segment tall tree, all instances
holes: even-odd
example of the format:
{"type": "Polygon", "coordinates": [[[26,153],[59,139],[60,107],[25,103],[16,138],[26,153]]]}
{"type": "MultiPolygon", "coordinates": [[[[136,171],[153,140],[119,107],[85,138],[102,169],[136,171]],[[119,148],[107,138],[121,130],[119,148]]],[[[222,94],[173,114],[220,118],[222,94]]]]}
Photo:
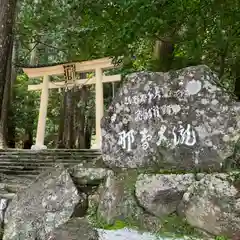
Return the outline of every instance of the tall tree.
{"type": "Polygon", "coordinates": [[[8,59],[9,55],[11,52],[11,46],[13,31],[14,20],[16,5],[17,0],[0,0],[0,7],[1,5],[0,12],[0,27],[1,25],[0,32],[0,105],[2,105],[3,96],[4,92],[4,88],[6,80],[7,66],[8,59]]]}
{"type": "Polygon", "coordinates": [[[9,53],[8,58],[7,65],[7,69],[5,77],[5,83],[3,96],[1,110],[1,114],[0,133],[1,139],[0,144],[0,148],[5,148],[7,145],[7,125],[8,111],[10,100],[11,87],[12,77],[12,55],[13,43],[13,39],[11,39],[11,44],[9,53]]]}
{"type": "MultiPolygon", "coordinates": [[[[7,60],[11,59],[13,42],[13,29],[15,16],[16,6],[17,0],[0,0],[0,7],[1,5],[0,12],[0,57],[0,103],[1,109],[0,124],[2,129],[4,128],[3,124],[6,123],[3,108],[6,105],[3,100],[4,100],[4,88],[8,86],[7,81],[7,79],[10,79],[8,72],[12,72],[11,71],[9,67],[9,61],[7,60]]],[[[0,147],[3,147],[5,142],[5,137],[3,132],[1,130],[0,137],[0,147]]]]}

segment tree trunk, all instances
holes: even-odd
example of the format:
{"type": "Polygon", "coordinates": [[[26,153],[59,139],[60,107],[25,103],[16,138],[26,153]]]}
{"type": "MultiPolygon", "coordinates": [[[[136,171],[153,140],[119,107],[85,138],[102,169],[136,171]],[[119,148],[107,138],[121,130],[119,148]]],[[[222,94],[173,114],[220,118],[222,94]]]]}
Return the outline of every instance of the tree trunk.
{"type": "Polygon", "coordinates": [[[66,148],[72,148],[74,144],[73,133],[73,109],[74,111],[73,104],[73,90],[68,90],[70,91],[66,92],[65,112],[64,121],[64,141],[66,144],[66,148]]]}
{"type": "Polygon", "coordinates": [[[76,115],[77,111],[76,107],[78,100],[77,102],[78,94],[79,94],[78,90],[75,85],[72,90],[71,93],[71,124],[72,122],[70,129],[70,148],[72,149],[76,148],[76,144],[77,130],[77,122],[76,115]]]}
{"type": "Polygon", "coordinates": [[[8,132],[7,137],[7,146],[10,148],[15,148],[16,138],[16,121],[15,121],[13,109],[11,105],[10,106],[8,113],[8,117],[9,119],[7,129],[8,132]]]}
{"type": "MultiPolygon", "coordinates": [[[[17,78],[17,72],[16,63],[18,63],[19,55],[19,49],[20,43],[19,45],[19,40],[16,36],[16,34],[15,33],[13,38],[12,55],[11,74],[11,85],[9,89],[8,111],[7,132],[7,146],[10,148],[15,148],[16,138],[16,119],[14,116],[15,113],[12,105],[13,101],[14,97],[15,99],[13,88],[15,82],[17,78]]],[[[15,15],[15,22],[17,22],[18,18],[18,14],[20,10],[20,3],[18,0],[16,4],[15,15]]],[[[16,28],[15,27],[15,32],[17,32],[16,28]]]]}
{"type": "Polygon", "coordinates": [[[64,135],[64,127],[65,119],[64,121],[65,117],[66,104],[67,98],[66,100],[67,96],[67,93],[65,92],[64,91],[63,98],[60,111],[60,116],[58,132],[58,139],[57,148],[65,148],[64,135]]]}
{"type": "Polygon", "coordinates": [[[7,124],[8,112],[10,100],[11,81],[12,65],[12,56],[13,40],[11,40],[11,49],[9,52],[7,64],[7,69],[5,78],[6,78],[3,97],[2,101],[1,112],[0,132],[1,139],[0,144],[0,148],[2,149],[7,147],[7,124]]]}
{"type": "Polygon", "coordinates": [[[234,69],[233,75],[235,75],[235,81],[234,92],[237,97],[238,101],[240,101],[240,63],[239,65],[240,61],[240,57],[237,57],[236,59],[236,63],[234,69]]]}
{"type": "Polygon", "coordinates": [[[86,132],[85,126],[86,124],[86,115],[87,109],[88,94],[88,90],[86,86],[84,86],[80,89],[79,93],[81,98],[80,99],[81,103],[82,101],[82,105],[80,108],[78,112],[79,116],[78,117],[79,121],[78,134],[78,148],[83,149],[84,149],[87,147],[86,144],[86,136],[85,138],[86,132]]]}
{"type": "Polygon", "coordinates": [[[37,61],[37,44],[35,43],[31,43],[30,46],[31,51],[30,58],[29,63],[30,61],[30,66],[32,66],[36,65],[37,61]]]}
{"type": "MultiPolygon", "coordinates": [[[[7,81],[11,78],[7,77],[8,73],[9,61],[13,60],[10,58],[12,49],[13,31],[14,20],[16,7],[16,0],[0,0],[0,36],[0,104],[1,108],[0,129],[1,127],[0,134],[0,145],[1,149],[6,143],[5,135],[4,130],[6,127],[6,118],[5,113],[6,109],[3,109],[7,107],[6,98],[4,101],[4,96],[8,95],[8,89],[6,90],[4,95],[4,90],[8,85],[7,81]]],[[[10,71],[11,73],[11,69],[10,67],[10,71]]]]}
{"type": "Polygon", "coordinates": [[[11,49],[11,44],[13,32],[14,19],[15,13],[16,4],[16,0],[0,0],[0,7],[1,5],[0,12],[0,63],[0,106],[2,106],[3,97],[5,84],[6,80],[7,65],[8,59],[11,49]]]}
{"type": "Polygon", "coordinates": [[[86,119],[85,130],[85,139],[86,149],[90,149],[91,147],[92,129],[93,131],[93,122],[94,122],[92,118],[90,117],[92,116],[88,116],[87,121],[86,119]]]}
{"type": "Polygon", "coordinates": [[[225,71],[226,59],[228,51],[228,41],[225,46],[221,52],[219,58],[220,56],[220,63],[219,66],[220,64],[219,77],[220,80],[223,76],[225,71]]]}
{"type": "Polygon", "coordinates": [[[154,67],[154,71],[159,71],[166,72],[170,70],[173,62],[174,56],[174,44],[169,41],[163,41],[157,40],[155,43],[154,49],[153,56],[155,62],[154,67]]]}
{"type": "Polygon", "coordinates": [[[18,57],[19,51],[18,53],[19,48],[19,44],[17,39],[14,39],[13,43],[12,56],[11,78],[11,85],[9,91],[8,113],[7,130],[8,134],[7,135],[7,144],[9,148],[15,148],[16,127],[16,121],[14,117],[14,114],[12,105],[12,101],[14,98],[12,88],[16,80],[17,76],[17,70],[15,66],[15,65],[18,61],[18,57]]]}

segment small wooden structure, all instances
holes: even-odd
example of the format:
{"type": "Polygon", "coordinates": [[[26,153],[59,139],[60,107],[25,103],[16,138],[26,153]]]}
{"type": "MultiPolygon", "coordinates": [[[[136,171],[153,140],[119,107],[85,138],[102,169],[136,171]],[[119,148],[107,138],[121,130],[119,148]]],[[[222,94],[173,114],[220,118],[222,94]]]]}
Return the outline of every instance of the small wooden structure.
{"type": "Polygon", "coordinates": [[[23,68],[23,71],[27,74],[29,78],[38,78],[43,79],[42,83],[35,85],[29,85],[28,88],[29,91],[41,90],[41,96],[37,130],[35,146],[39,149],[45,148],[44,143],[45,132],[47,113],[48,103],[49,89],[58,88],[70,88],[74,86],[80,86],[92,84],[95,84],[96,93],[95,97],[96,105],[96,146],[93,148],[100,148],[101,142],[101,130],[100,123],[104,113],[103,85],[103,83],[112,82],[116,82],[121,80],[121,76],[117,75],[105,76],[103,70],[111,69],[115,67],[112,63],[112,58],[103,58],[100,59],[88,61],[69,63],[65,64],[61,64],[53,66],[28,68],[23,68]],[[91,71],[95,72],[95,76],[89,79],[76,79],[76,73],[90,72],[91,71]],[[64,75],[66,80],[54,83],[50,81],[50,76],[58,76],[60,75],[64,75]]]}

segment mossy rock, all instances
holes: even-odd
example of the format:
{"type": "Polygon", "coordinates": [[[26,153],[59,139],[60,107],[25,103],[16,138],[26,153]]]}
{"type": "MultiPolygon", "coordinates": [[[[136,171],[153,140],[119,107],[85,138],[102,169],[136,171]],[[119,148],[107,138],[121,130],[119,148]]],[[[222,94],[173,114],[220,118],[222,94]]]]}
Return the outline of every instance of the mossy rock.
{"type": "Polygon", "coordinates": [[[135,197],[135,185],[138,174],[137,170],[127,170],[115,175],[109,176],[106,180],[103,191],[101,193],[99,205],[97,209],[97,214],[96,216],[97,222],[104,223],[101,225],[106,225],[113,226],[119,221],[124,223],[132,228],[136,228],[144,230],[151,230],[156,231],[160,228],[160,224],[159,219],[155,217],[148,214],[139,206],[135,197]]]}

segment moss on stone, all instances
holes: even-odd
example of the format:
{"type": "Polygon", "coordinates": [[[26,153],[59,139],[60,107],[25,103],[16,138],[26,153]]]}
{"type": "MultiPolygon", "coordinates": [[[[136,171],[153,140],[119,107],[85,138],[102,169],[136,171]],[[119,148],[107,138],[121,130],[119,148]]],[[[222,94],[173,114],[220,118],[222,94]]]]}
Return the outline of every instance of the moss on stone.
{"type": "Polygon", "coordinates": [[[229,184],[233,184],[233,185],[236,189],[240,191],[240,170],[236,170],[238,171],[233,171],[228,173],[228,175],[227,180],[231,183],[229,184]]]}
{"type": "MultiPolygon", "coordinates": [[[[148,173],[149,175],[149,170],[139,169],[129,169],[123,170],[115,173],[115,176],[111,176],[114,180],[112,183],[116,184],[116,189],[121,189],[121,196],[122,200],[116,205],[116,209],[111,218],[113,220],[109,222],[98,214],[98,204],[97,202],[89,208],[88,215],[89,220],[95,227],[105,229],[112,230],[121,229],[126,227],[131,229],[135,229],[139,231],[149,231],[154,232],[162,236],[171,237],[178,237],[189,236],[200,239],[206,239],[202,233],[197,229],[189,225],[186,220],[179,216],[175,213],[169,216],[165,217],[161,219],[150,215],[142,208],[139,205],[136,198],[134,198],[135,194],[135,184],[138,177],[140,173],[148,173]],[[122,207],[125,209],[124,211],[122,207]]],[[[166,174],[166,171],[156,170],[154,173],[166,174]]],[[[228,240],[225,238],[220,236],[215,239],[218,240],[228,240]]],[[[240,178],[240,174],[235,176],[235,180],[240,178]]]]}
{"type": "Polygon", "coordinates": [[[185,219],[182,218],[178,216],[174,213],[166,217],[162,220],[162,226],[159,232],[160,235],[171,236],[179,237],[186,236],[198,237],[202,237],[198,230],[188,224],[185,219]]]}
{"type": "Polygon", "coordinates": [[[229,238],[227,238],[224,236],[218,236],[214,239],[217,240],[229,240],[229,238]]]}
{"type": "MultiPolygon", "coordinates": [[[[169,216],[164,219],[159,219],[159,228],[152,232],[160,236],[171,237],[177,237],[190,236],[194,238],[204,239],[202,237],[202,235],[199,231],[190,226],[184,219],[182,219],[175,214],[174,214],[170,216],[169,216]]],[[[108,224],[102,219],[95,219],[95,221],[91,223],[97,228],[105,229],[110,230],[115,230],[125,228],[134,229],[139,231],[142,232],[147,230],[140,225],[136,221],[132,221],[132,219],[117,220],[112,224],[108,224]]],[[[225,240],[224,238],[220,238],[216,240],[225,240]]]]}

